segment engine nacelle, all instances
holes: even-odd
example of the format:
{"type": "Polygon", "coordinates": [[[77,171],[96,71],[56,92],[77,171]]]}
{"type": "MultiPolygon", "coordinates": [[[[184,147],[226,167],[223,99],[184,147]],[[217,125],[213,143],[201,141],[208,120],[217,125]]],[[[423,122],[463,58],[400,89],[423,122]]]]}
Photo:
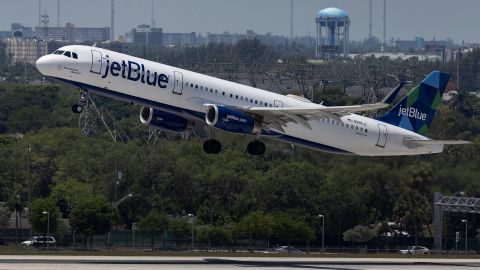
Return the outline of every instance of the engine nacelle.
{"type": "Polygon", "coordinates": [[[176,132],[184,132],[193,128],[194,122],[181,117],[174,114],[158,110],[148,107],[142,107],[140,111],[140,120],[142,124],[151,126],[160,129],[176,132]]]}
{"type": "Polygon", "coordinates": [[[261,131],[261,123],[252,116],[248,114],[241,111],[235,110],[224,106],[210,105],[207,109],[206,113],[205,118],[207,125],[211,127],[215,127],[226,131],[245,134],[259,134],[261,131]]]}

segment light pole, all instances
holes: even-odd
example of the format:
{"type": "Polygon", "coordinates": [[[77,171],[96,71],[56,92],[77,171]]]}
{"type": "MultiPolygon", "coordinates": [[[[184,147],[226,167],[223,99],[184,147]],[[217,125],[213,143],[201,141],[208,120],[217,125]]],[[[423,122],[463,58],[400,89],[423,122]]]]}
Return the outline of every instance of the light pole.
{"type": "MultiPolygon", "coordinates": [[[[116,209],[120,204],[128,198],[134,197],[133,196],[132,192],[119,200],[113,203],[112,205],[112,209],[116,209]]],[[[111,226],[110,229],[108,233],[107,240],[107,248],[110,249],[110,240],[111,230],[111,226]]]]}
{"type": "Polygon", "coordinates": [[[468,222],[465,218],[463,221],[462,219],[462,223],[465,223],[465,254],[467,254],[467,249],[468,237],[467,228],[468,222]]]}
{"type": "Polygon", "coordinates": [[[322,219],[322,253],[324,253],[324,232],[325,220],[324,215],[318,215],[318,217],[322,219]]]}
{"type": "Polygon", "coordinates": [[[191,227],[191,249],[193,253],[194,250],[194,215],[192,214],[188,214],[189,219],[190,217],[191,227]]]}
{"type": "Polygon", "coordinates": [[[27,187],[28,203],[30,206],[31,198],[31,189],[30,172],[30,158],[31,148],[29,145],[27,148],[27,187]]]}
{"type": "Polygon", "coordinates": [[[47,249],[48,252],[49,249],[49,242],[50,228],[50,224],[49,220],[50,220],[49,216],[49,212],[47,211],[43,211],[42,213],[43,215],[47,215],[47,236],[45,237],[47,241],[46,245],[47,249]]]}

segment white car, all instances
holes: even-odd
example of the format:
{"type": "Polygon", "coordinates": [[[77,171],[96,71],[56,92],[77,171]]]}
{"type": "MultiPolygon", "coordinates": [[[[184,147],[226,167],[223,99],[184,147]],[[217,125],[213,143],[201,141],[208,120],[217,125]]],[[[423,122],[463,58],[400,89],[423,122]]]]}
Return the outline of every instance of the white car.
{"type": "Polygon", "coordinates": [[[21,243],[21,245],[28,246],[48,246],[54,246],[56,245],[56,241],[54,237],[50,236],[35,236],[30,239],[21,243]]]}
{"type": "Polygon", "coordinates": [[[398,251],[402,254],[430,254],[430,250],[428,248],[421,246],[412,246],[407,249],[402,250],[398,251]]]}

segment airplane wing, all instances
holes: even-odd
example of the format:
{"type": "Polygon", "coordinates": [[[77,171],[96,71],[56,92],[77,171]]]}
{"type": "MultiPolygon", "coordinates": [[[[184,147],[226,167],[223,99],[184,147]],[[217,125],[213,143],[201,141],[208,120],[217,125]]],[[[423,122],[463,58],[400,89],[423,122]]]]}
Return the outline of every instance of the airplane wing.
{"type": "Polygon", "coordinates": [[[423,140],[407,139],[403,141],[405,145],[410,148],[414,148],[431,145],[454,145],[467,144],[471,144],[472,142],[460,140],[423,140]]]}
{"type": "Polygon", "coordinates": [[[348,115],[348,114],[376,110],[383,109],[390,106],[403,86],[402,82],[387,95],[380,102],[372,104],[366,104],[346,106],[319,106],[315,104],[317,106],[309,106],[296,108],[264,107],[242,107],[243,111],[258,115],[262,117],[266,127],[273,127],[283,132],[282,126],[289,122],[293,122],[301,125],[307,128],[312,129],[307,120],[313,119],[324,118],[339,120],[341,116],[348,115]]]}

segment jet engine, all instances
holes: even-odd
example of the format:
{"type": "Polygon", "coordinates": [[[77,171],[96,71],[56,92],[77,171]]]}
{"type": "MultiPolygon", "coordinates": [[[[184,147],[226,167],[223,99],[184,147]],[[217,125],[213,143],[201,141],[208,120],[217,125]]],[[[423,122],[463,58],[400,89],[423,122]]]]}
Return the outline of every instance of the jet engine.
{"type": "Polygon", "coordinates": [[[148,107],[142,107],[140,111],[140,120],[142,124],[151,126],[157,128],[180,133],[192,129],[195,123],[177,115],[159,110],[148,107]]]}
{"type": "Polygon", "coordinates": [[[223,130],[236,133],[247,134],[259,134],[261,131],[261,123],[251,115],[238,110],[233,109],[228,107],[217,105],[209,105],[206,112],[205,118],[207,125],[211,127],[215,127],[223,130]]]}

